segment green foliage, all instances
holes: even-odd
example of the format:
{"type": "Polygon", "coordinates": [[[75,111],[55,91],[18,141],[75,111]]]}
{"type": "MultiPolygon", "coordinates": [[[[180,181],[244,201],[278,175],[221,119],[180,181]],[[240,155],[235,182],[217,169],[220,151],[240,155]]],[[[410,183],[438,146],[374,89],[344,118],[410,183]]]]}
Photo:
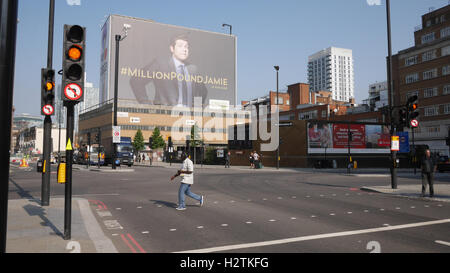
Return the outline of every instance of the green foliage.
{"type": "Polygon", "coordinates": [[[138,152],[144,149],[144,138],[141,130],[139,129],[138,129],[134,137],[133,142],[132,144],[136,151],[138,152]]]}
{"type": "Polygon", "coordinates": [[[151,148],[154,149],[161,148],[165,147],[165,143],[163,138],[160,133],[160,131],[158,127],[156,127],[153,132],[152,134],[153,144],[151,148]]]}
{"type": "Polygon", "coordinates": [[[205,159],[205,163],[208,164],[213,164],[216,160],[216,150],[212,147],[208,147],[206,150],[205,159]]]}

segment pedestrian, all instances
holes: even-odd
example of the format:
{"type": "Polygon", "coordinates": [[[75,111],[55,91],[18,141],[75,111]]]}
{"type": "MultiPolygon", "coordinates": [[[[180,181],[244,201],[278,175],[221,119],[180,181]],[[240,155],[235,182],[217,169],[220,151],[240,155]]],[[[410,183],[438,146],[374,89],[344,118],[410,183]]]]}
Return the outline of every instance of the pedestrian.
{"type": "Polygon", "coordinates": [[[259,157],[260,157],[258,153],[255,150],[253,154],[254,164],[254,168],[259,169],[260,167],[259,157]]]}
{"type": "Polygon", "coordinates": [[[430,197],[434,197],[434,186],[433,188],[434,172],[435,172],[437,167],[435,161],[433,157],[431,157],[431,153],[429,149],[427,149],[421,163],[422,175],[422,197],[425,197],[426,187],[428,183],[429,187],[430,197]]]}
{"type": "Polygon", "coordinates": [[[200,206],[203,206],[204,202],[204,195],[200,196],[190,191],[190,187],[194,184],[194,164],[189,158],[187,153],[183,151],[182,156],[182,161],[183,159],[182,167],[175,175],[170,178],[172,182],[176,177],[181,176],[182,178],[181,183],[179,188],[178,199],[179,203],[178,204],[177,210],[186,210],[185,199],[185,195],[186,195],[200,202],[200,206]]]}
{"type": "Polygon", "coordinates": [[[254,168],[254,162],[253,153],[251,152],[249,156],[250,166],[251,169],[254,168]]]}
{"type": "Polygon", "coordinates": [[[229,151],[226,153],[225,160],[225,168],[230,168],[230,158],[231,154],[229,151]]]}

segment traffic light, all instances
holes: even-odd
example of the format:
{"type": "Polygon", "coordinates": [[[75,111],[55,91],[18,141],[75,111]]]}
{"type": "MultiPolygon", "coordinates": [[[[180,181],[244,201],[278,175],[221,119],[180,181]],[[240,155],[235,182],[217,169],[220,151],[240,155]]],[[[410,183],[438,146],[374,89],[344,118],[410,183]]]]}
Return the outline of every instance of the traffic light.
{"type": "Polygon", "coordinates": [[[149,146],[151,150],[153,146],[153,139],[151,136],[149,139],[149,146]]]}
{"type": "Polygon", "coordinates": [[[86,29],[78,25],[64,25],[63,47],[62,84],[63,91],[61,95],[64,102],[78,102],[83,101],[84,94],[85,62],[85,45],[86,29]]]}
{"type": "Polygon", "coordinates": [[[404,110],[403,108],[401,109],[399,109],[399,116],[398,114],[399,118],[399,123],[400,127],[402,127],[407,126],[408,120],[408,113],[405,108],[404,110]]]}
{"type": "Polygon", "coordinates": [[[41,115],[44,115],[49,116],[54,115],[55,111],[54,110],[55,105],[54,101],[55,95],[55,71],[50,69],[43,68],[42,70],[41,68],[41,115]]]}
{"type": "Polygon", "coordinates": [[[408,98],[406,107],[407,109],[407,124],[408,128],[410,125],[410,121],[417,118],[419,116],[418,103],[417,104],[418,97],[419,96],[415,95],[408,98]]]}
{"type": "Polygon", "coordinates": [[[168,147],[173,147],[173,144],[171,136],[169,136],[168,139],[168,147]]]}
{"type": "Polygon", "coordinates": [[[98,144],[100,143],[100,135],[98,132],[95,136],[95,143],[98,144]]]}

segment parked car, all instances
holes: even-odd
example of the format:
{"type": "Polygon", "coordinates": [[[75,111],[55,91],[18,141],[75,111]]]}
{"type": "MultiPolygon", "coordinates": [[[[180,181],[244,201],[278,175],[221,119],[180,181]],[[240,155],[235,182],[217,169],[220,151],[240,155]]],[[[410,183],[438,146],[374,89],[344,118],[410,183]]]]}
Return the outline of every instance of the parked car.
{"type": "Polygon", "coordinates": [[[450,171],[450,161],[448,156],[440,156],[438,157],[437,166],[437,170],[442,173],[442,172],[449,171],[450,171]]]}

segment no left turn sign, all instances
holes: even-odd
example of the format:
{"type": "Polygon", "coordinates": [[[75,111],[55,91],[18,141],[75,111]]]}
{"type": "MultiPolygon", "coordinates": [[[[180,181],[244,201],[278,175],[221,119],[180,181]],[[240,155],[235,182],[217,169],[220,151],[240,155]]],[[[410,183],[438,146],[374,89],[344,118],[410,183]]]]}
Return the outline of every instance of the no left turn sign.
{"type": "Polygon", "coordinates": [[[44,114],[48,116],[53,114],[54,110],[53,106],[51,105],[46,105],[44,106],[43,106],[42,110],[44,114]]]}
{"type": "Polygon", "coordinates": [[[77,84],[75,83],[71,83],[67,85],[64,90],[64,94],[67,99],[70,100],[74,101],[80,99],[83,93],[83,91],[81,87],[77,84]]]}

